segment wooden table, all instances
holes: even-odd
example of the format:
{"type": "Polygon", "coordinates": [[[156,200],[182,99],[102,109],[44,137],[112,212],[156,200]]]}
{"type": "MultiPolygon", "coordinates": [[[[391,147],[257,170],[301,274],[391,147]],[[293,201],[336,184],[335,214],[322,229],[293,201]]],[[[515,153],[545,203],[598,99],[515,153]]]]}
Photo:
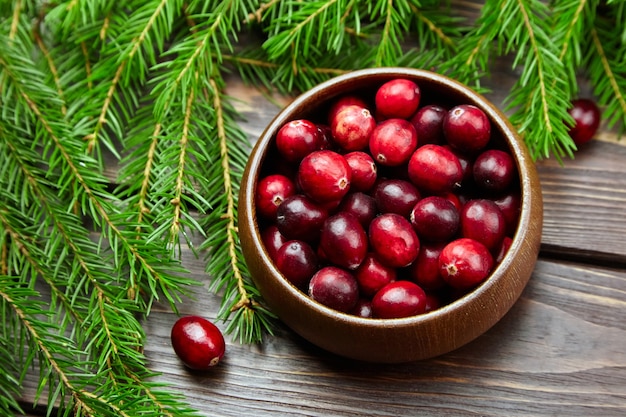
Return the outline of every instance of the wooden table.
{"type": "MultiPolygon", "coordinates": [[[[434,359],[402,365],[379,365],[359,363],[333,356],[308,343],[279,323],[274,337],[267,337],[262,345],[241,345],[229,339],[225,360],[210,372],[194,373],[183,367],[170,346],[169,331],[177,317],[165,306],[156,306],[144,325],[148,336],[146,353],[153,370],[163,373],[158,379],[169,384],[187,396],[189,402],[207,416],[417,416],[626,416],[626,190],[626,142],[618,142],[614,133],[602,131],[594,142],[579,151],[575,160],[566,160],[563,166],[552,160],[538,162],[545,204],[545,215],[541,255],[529,284],[519,300],[505,317],[483,336],[456,351],[434,359]]],[[[277,102],[231,78],[227,92],[241,101],[234,103],[246,120],[242,125],[253,140],[287,100],[277,102]]],[[[184,303],[180,312],[214,318],[221,300],[204,289],[198,290],[198,299],[184,303]]],[[[499,88],[487,96],[499,105],[514,77],[503,67],[496,69],[491,84],[499,88]]],[[[185,264],[197,279],[209,285],[202,261],[185,254],[185,264]]],[[[34,388],[36,375],[26,382],[27,393],[34,388]]]]}

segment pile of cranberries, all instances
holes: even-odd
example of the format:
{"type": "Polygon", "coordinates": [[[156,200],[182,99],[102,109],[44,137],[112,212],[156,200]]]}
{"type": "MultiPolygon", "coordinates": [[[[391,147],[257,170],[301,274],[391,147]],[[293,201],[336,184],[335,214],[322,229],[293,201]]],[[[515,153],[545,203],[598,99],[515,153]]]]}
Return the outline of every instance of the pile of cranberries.
{"type": "Polygon", "coordinates": [[[268,254],[284,277],[316,301],[336,310],[364,317],[397,318],[422,314],[453,301],[482,283],[507,252],[517,225],[520,206],[519,181],[515,161],[483,111],[468,103],[435,103],[436,97],[423,97],[420,87],[411,80],[399,78],[388,81],[373,91],[370,97],[354,94],[340,96],[331,103],[320,120],[292,120],[281,127],[267,156],[256,189],[255,204],[262,239],[268,254]]]}

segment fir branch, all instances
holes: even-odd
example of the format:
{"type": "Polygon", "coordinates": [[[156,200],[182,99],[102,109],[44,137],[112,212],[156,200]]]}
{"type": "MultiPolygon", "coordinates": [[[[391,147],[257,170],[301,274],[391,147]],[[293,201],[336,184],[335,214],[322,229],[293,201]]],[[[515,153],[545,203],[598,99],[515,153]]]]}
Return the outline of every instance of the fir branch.
{"type": "Polygon", "coordinates": [[[602,17],[596,20],[590,34],[590,42],[586,45],[587,51],[584,58],[588,74],[594,86],[594,92],[603,108],[603,118],[609,128],[617,127],[620,136],[626,128],[626,73],[624,67],[626,52],[626,44],[622,44],[618,37],[621,27],[611,18],[602,17]]]}

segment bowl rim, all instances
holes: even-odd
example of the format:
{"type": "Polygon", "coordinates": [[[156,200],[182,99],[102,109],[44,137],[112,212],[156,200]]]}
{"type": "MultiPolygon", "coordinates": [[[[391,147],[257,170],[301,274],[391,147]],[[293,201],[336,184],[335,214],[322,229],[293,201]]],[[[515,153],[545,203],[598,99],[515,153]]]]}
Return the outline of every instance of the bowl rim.
{"type": "Polygon", "coordinates": [[[254,145],[246,169],[255,175],[246,176],[246,182],[242,186],[242,195],[254,196],[258,175],[265,159],[269,146],[279,128],[286,122],[293,119],[293,113],[305,103],[330,87],[350,82],[355,78],[372,76],[381,78],[408,77],[442,85],[453,90],[454,94],[464,97],[486,113],[491,123],[500,133],[506,145],[513,155],[519,173],[520,189],[520,213],[516,230],[512,238],[511,246],[502,260],[490,274],[488,278],[479,285],[454,301],[424,314],[400,318],[365,318],[335,310],[314,300],[283,277],[272,261],[261,239],[253,198],[239,199],[247,207],[244,211],[249,218],[250,224],[254,225],[252,236],[254,245],[258,249],[258,255],[262,257],[262,262],[270,268],[272,274],[282,278],[275,281],[296,298],[317,313],[360,326],[382,327],[411,326],[435,320],[467,305],[480,298],[502,279],[505,272],[522,249],[524,238],[529,232],[532,221],[529,208],[533,183],[538,185],[538,177],[528,169],[529,164],[534,162],[516,130],[505,115],[490,101],[472,88],[442,74],[422,69],[399,67],[384,67],[356,70],[342,74],[322,82],[299,95],[282,109],[267,126],[254,145]]]}

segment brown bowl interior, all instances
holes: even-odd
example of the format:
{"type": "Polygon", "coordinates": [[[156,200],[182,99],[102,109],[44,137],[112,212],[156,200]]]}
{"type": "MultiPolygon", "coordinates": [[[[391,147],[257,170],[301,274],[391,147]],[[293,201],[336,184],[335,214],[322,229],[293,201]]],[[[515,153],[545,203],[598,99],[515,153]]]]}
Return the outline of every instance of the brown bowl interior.
{"type": "Polygon", "coordinates": [[[360,360],[383,363],[399,363],[434,357],[458,348],[479,336],[501,319],[519,297],[530,277],[537,259],[541,236],[543,212],[540,186],[534,164],[526,148],[505,116],[482,96],[451,79],[428,71],[402,68],[382,68],[357,71],[327,81],[301,95],[277,115],[265,130],[252,151],[242,181],[239,200],[239,228],[243,254],[253,279],[270,309],[290,328],[315,345],[339,355],[360,360]],[[294,119],[305,118],[321,121],[331,101],[342,94],[358,92],[371,96],[382,83],[400,77],[411,79],[418,83],[422,92],[422,102],[432,97],[439,103],[452,105],[464,103],[473,104],[482,109],[490,117],[494,138],[508,148],[515,158],[520,178],[521,200],[521,213],[518,227],[510,250],[488,279],[476,289],[448,305],[423,315],[399,319],[366,319],[338,312],[315,302],[283,278],[270,259],[261,241],[254,205],[254,192],[266,160],[271,153],[275,134],[284,123],[294,119]]]}

